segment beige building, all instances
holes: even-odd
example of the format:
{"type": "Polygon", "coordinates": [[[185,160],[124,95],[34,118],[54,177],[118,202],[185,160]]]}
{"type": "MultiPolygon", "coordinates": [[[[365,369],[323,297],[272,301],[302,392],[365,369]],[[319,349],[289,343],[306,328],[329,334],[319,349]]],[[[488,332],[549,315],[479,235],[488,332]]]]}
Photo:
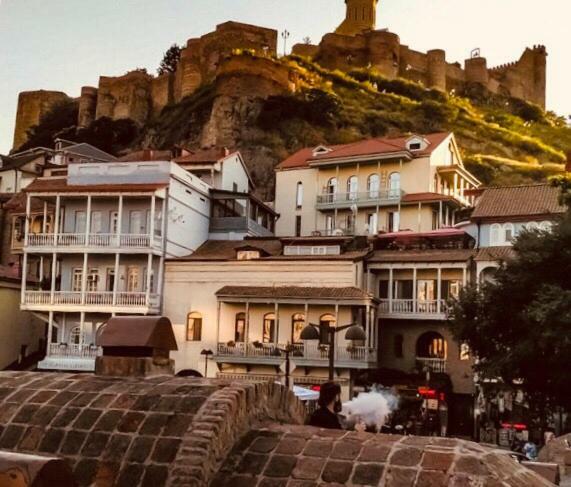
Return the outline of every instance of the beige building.
{"type": "Polygon", "coordinates": [[[405,230],[424,232],[451,226],[456,223],[456,211],[473,204],[473,197],[466,192],[479,186],[479,181],[465,169],[453,133],[437,133],[423,136],[415,135],[393,138],[379,138],[337,146],[322,146],[300,150],[277,166],[275,207],[280,216],[275,233],[282,236],[375,235],[380,232],[395,232],[405,230]]]}
{"type": "Polygon", "coordinates": [[[343,325],[353,323],[360,324],[368,337],[364,342],[346,341],[343,331],[336,337],[335,356],[336,379],[340,381],[347,397],[354,377],[360,371],[375,368],[378,362],[378,334],[375,326],[378,301],[364,289],[364,260],[370,252],[366,239],[338,238],[283,239],[271,238],[262,239],[250,238],[243,241],[209,241],[188,258],[167,261],[165,272],[165,311],[174,325],[180,350],[174,356],[178,371],[191,370],[205,374],[205,358],[201,350],[211,350],[217,367],[210,365],[207,375],[236,378],[284,378],[284,355],[279,351],[292,344],[293,383],[301,384],[319,384],[328,378],[328,343],[326,337],[314,342],[301,340],[301,331],[309,324],[343,325]]]}

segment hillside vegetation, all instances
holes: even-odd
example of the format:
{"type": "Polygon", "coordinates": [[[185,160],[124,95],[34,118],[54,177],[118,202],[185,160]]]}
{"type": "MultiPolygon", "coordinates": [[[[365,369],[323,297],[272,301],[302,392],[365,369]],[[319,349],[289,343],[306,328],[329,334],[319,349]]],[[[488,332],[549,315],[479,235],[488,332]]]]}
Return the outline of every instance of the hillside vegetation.
{"type": "MultiPolygon", "coordinates": [[[[365,138],[414,132],[454,131],[459,141],[467,167],[486,184],[513,184],[541,180],[563,170],[567,155],[571,153],[571,130],[562,117],[520,100],[487,93],[477,84],[460,93],[443,93],[403,79],[388,80],[372,70],[359,69],[349,72],[329,71],[302,57],[290,56],[272,60],[294,71],[300,80],[300,89],[295,93],[256,100],[256,108],[242,125],[236,128],[236,136],[231,145],[240,149],[251,166],[254,178],[260,186],[260,195],[270,198],[273,191],[273,167],[290,154],[305,146],[346,143],[365,138]]],[[[215,95],[214,85],[206,85],[179,103],[167,106],[159,115],[137,131],[107,121],[97,130],[79,131],[78,136],[97,145],[97,133],[105,133],[105,148],[119,152],[143,146],[165,149],[177,144],[198,146],[202,129],[209,119],[215,95]]],[[[73,127],[69,127],[70,107],[62,112],[63,125],[58,129],[73,140],[73,127]]],[[[47,131],[41,124],[32,131],[27,147],[34,144],[34,133],[41,134],[44,143],[47,131]]],[[[49,118],[49,132],[57,136],[58,127],[53,112],[49,118]]],[[[244,51],[235,55],[256,56],[254,52],[244,51]]]]}

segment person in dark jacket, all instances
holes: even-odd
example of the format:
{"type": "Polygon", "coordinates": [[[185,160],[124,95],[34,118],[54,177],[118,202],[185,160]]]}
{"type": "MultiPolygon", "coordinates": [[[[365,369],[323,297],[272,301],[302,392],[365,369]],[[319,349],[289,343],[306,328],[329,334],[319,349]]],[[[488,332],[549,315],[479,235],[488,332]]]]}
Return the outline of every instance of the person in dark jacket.
{"type": "Polygon", "coordinates": [[[341,396],[341,389],[338,383],[328,382],[321,385],[320,394],[318,402],[319,407],[312,415],[309,421],[309,425],[329,429],[343,429],[337,415],[341,411],[342,407],[340,396],[341,396]]]}

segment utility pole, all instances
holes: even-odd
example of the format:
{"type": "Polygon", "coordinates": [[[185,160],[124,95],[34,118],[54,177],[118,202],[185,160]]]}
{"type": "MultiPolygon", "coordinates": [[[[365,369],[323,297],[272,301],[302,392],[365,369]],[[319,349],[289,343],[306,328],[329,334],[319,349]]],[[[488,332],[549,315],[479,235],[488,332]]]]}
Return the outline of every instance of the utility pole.
{"type": "Polygon", "coordinates": [[[283,50],[284,57],[287,53],[287,42],[291,34],[290,33],[286,28],[281,34],[284,44],[284,52],[283,50]]]}

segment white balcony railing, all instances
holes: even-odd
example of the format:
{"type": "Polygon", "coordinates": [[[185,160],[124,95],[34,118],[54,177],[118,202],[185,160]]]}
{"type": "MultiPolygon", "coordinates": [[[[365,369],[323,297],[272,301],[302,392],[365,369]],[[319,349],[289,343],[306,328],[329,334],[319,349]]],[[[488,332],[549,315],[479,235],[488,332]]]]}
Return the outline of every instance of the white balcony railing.
{"type": "Polygon", "coordinates": [[[24,305],[29,305],[33,306],[65,305],[97,307],[149,307],[154,308],[158,307],[160,297],[156,294],[150,294],[148,301],[146,292],[87,292],[84,294],[80,292],[68,291],[57,291],[53,293],[53,300],[51,291],[26,291],[24,294],[24,305]]]}
{"type": "Polygon", "coordinates": [[[317,196],[317,207],[336,207],[357,204],[355,205],[370,204],[392,204],[399,201],[402,197],[403,193],[399,188],[394,190],[372,190],[364,192],[349,192],[343,193],[339,192],[333,193],[327,193],[327,192],[317,196]]]}
{"type": "Polygon", "coordinates": [[[423,300],[403,299],[380,299],[379,312],[383,314],[413,314],[428,315],[432,314],[445,313],[447,308],[446,300],[440,300],[440,307],[438,304],[438,300],[423,300]]]}
{"type": "MultiPolygon", "coordinates": [[[[247,344],[241,343],[218,343],[218,356],[223,357],[241,357],[262,358],[283,358],[284,354],[279,351],[285,349],[286,344],[273,344],[251,343],[247,344]]],[[[335,348],[335,361],[344,361],[371,362],[376,360],[376,351],[374,348],[359,346],[342,345],[335,348]]],[[[320,344],[316,342],[306,342],[301,344],[294,344],[290,357],[294,360],[298,359],[319,360],[327,361],[329,357],[329,346],[320,344]]]]}
{"type": "Polygon", "coordinates": [[[49,346],[49,355],[52,356],[76,358],[95,358],[101,354],[101,349],[93,345],[83,344],[79,344],[51,343],[49,346]]]}
{"type": "Polygon", "coordinates": [[[142,248],[146,249],[152,247],[158,249],[162,248],[163,239],[159,236],[151,236],[147,234],[98,234],[72,233],[62,233],[58,234],[29,234],[27,247],[61,247],[65,248],[80,247],[103,248],[112,248],[133,249],[142,248]]]}
{"type": "Polygon", "coordinates": [[[446,373],[446,359],[436,358],[416,357],[417,367],[423,371],[427,370],[434,373],[446,373]]]}

